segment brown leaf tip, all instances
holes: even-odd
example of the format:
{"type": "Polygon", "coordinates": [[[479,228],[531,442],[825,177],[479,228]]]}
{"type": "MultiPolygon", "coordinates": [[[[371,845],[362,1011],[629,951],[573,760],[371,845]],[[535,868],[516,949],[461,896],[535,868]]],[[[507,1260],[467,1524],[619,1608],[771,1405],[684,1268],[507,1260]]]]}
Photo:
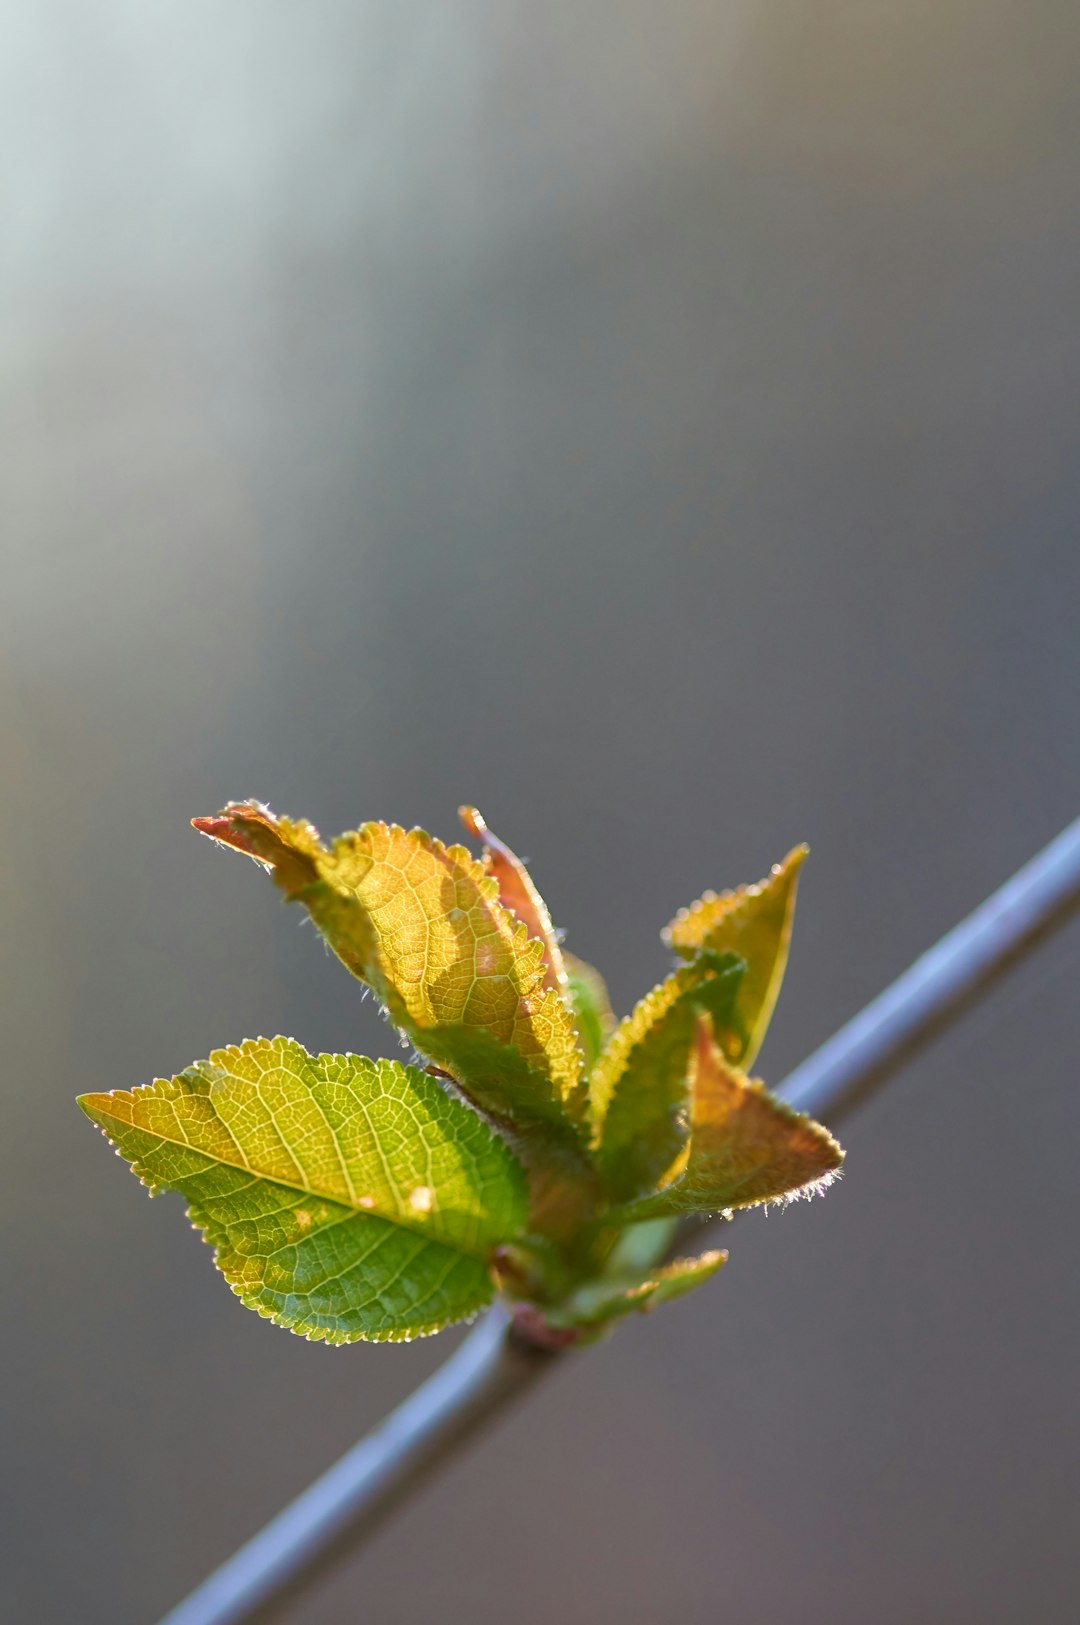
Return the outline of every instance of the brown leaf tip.
{"type": "Polygon", "coordinates": [[[485,841],[490,839],[490,831],[479,809],[474,806],[464,805],[458,808],[459,819],[466,830],[474,839],[485,841]]]}
{"type": "Polygon", "coordinates": [[[259,859],[260,855],[252,836],[244,826],[248,823],[253,822],[272,828],[275,822],[273,813],[267,805],[256,801],[230,802],[216,815],[190,819],[192,827],[218,843],[259,859]]]}
{"type": "Polygon", "coordinates": [[[254,848],[250,840],[233,822],[231,818],[223,815],[210,817],[196,817],[191,820],[192,827],[218,843],[244,852],[254,857],[254,848]]]}

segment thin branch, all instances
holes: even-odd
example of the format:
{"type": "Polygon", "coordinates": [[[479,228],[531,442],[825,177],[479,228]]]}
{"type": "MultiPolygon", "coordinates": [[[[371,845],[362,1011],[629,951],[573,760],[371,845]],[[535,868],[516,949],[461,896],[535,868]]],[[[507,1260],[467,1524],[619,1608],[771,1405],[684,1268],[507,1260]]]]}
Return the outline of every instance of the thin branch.
{"type": "Polygon", "coordinates": [[[795,1108],[836,1122],[944,1031],[1080,907],[1080,819],[1076,820],[788,1076],[778,1091],[795,1108]]]}
{"type": "Polygon", "coordinates": [[[383,1421],[271,1521],[167,1616],[167,1625],[226,1625],[268,1617],[271,1606],[275,1614],[347,1545],[354,1546],[472,1433],[540,1374],[555,1356],[507,1336],[508,1320],[501,1308],[493,1308],[443,1364],[383,1421]]]}
{"type": "MultiPolygon", "coordinates": [[[[437,1371],[380,1424],[162,1620],[162,1625],[253,1625],[275,1614],[346,1548],[352,1550],[393,1509],[562,1356],[528,1347],[513,1335],[502,1309],[493,1309],[437,1371]]],[[[1061,926],[1080,906],[1080,822],[1076,821],[791,1074],[777,1091],[793,1105],[835,1124],[955,1021],[1039,942],[1061,926]]]]}

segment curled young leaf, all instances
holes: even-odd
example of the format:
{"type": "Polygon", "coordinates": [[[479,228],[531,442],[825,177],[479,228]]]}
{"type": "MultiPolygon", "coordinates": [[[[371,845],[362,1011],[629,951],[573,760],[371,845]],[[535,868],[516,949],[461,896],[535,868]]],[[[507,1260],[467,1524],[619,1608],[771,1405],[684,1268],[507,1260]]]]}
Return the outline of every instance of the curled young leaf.
{"type": "Polygon", "coordinates": [[[566,977],[565,996],[573,1014],[579,1043],[584,1058],[586,1074],[590,1073],[617,1024],[611,1005],[606,983],[600,974],[593,966],[571,954],[564,954],[566,977]]]}
{"type": "Polygon", "coordinates": [[[615,1031],[592,1072],[590,1083],[592,1109],[600,1130],[596,1156],[606,1190],[615,1202],[629,1201],[654,1188],[676,1158],[687,1136],[685,1115],[697,1012],[709,1009],[716,1028],[732,1041],[742,1033],[733,1023],[745,965],[736,955],[704,953],[692,964],[680,968],[650,992],[615,1031]]]}
{"type": "Polygon", "coordinates": [[[478,808],[463,805],[459,810],[459,816],[468,833],[484,843],[483,863],[486,871],[496,880],[500,904],[525,926],[529,935],[543,944],[544,986],[560,992],[566,987],[567,975],[562,953],[547,906],[523,863],[510,848],[491,831],[478,808]]]}
{"type": "Polygon", "coordinates": [[[720,894],[709,893],[679,913],[663,932],[663,937],[680,956],[691,960],[704,950],[737,953],[746,963],[746,973],[739,996],[737,1011],[744,1038],[734,1046],[726,1034],[719,1036],[727,1058],[736,1065],[749,1068],[757,1056],[774,1009],[788,957],[799,873],[809,849],[803,844],[792,850],[764,881],[720,894]]]}
{"type": "Polygon", "coordinates": [[[600,1329],[632,1312],[648,1312],[693,1290],[717,1273],[729,1257],[726,1251],[710,1251],[693,1258],[681,1258],[638,1275],[596,1279],[580,1287],[554,1309],[545,1311],[545,1319],[554,1328],[600,1329]]]}
{"type": "Polygon", "coordinates": [[[682,1155],[661,1190],[625,1207],[614,1216],[620,1224],[677,1213],[721,1211],[810,1195],[831,1183],[843,1162],[844,1152],[827,1130],[806,1115],[796,1112],[768,1092],[763,1085],[730,1065],[716,1042],[710,1015],[698,1012],[691,1064],[690,1134],[682,1155]]]}

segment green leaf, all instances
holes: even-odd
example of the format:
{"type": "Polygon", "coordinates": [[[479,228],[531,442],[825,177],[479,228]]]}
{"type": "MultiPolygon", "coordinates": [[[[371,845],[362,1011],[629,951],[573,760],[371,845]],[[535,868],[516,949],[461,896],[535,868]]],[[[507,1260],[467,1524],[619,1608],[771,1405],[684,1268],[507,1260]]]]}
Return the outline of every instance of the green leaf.
{"type": "Polygon", "coordinates": [[[578,1040],[585,1060],[586,1073],[590,1072],[615,1028],[616,1023],[605,982],[599,972],[589,964],[570,954],[563,954],[566,974],[566,997],[573,1013],[578,1040]]]}
{"type": "Polygon", "coordinates": [[[703,950],[737,953],[748,965],[737,1007],[738,1022],[745,1036],[740,1043],[726,1033],[717,1033],[729,1061],[749,1069],[759,1052],[780,990],[788,956],[799,872],[809,849],[803,844],[792,851],[762,882],[717,895],[711,892],[678,914],[662,935],[681,957],[692,959],[703,950]]]}
{"type": "Polygon", "coordinates": [[[604,1273],[614,1275],[641,1275],[657,1269],[675,1241],[680,1221],[675,1217],[668,1216],[636,1224],[631,1224],[620,1230],[604,1261],[604,1273]]]}
{"type": "Polygon", "coordinates": [[[278,1037],[220,1050],[176,1077],[134,1090],[83,1096],[78,1102],[152,1191],[176,1188],[190,1201],[190,1216],[216,1250],[216,1264],[246,1306],[306,1337],[340,1343],[361,1339],[397,1341],[431,1333],[473,1314],[493,1296],[488,1261],[495,1247],[519,1235],[527,1218],[525,1174],[507,1148],[478,1115],[423,1072],[389,1061],[373,1061],[353,1055],[310,1055],[295,1041],[278,1037]]]}
{"type": "Polygon", "coordinates": [[[663,1189],[611,1215],[621,1224],[672,1214],[721,1211],[810,1195],[833,1181],[845,1155],[828,1131],[806,1115],[795,1112],[753,1080],[729,1064],[715,1040],[709,1015],[698,1013],[691,1067],[691,1117],[689,1141],[663,1189]]]}
{"type": "Polygon", "coordinates": [[[193,820],[200,831],[267,864],[287,898],[302,901],[334,952],[354,974],[374,989],[395,1023],[424,1055],[451,1074],[481,1106],[526,1128],[540,1123],[579,1140],[569,1118],[577,1110],[581,1059],[570,1014],[557,990],[545,984],[544,946],[498,902],[498,883],[462,846],[447,847],[422,831],[372,822],[338,838],[327,851],[312,825],[280,819],[256,803],[232,804],[215,818],[193,820]]]}
{"type": "Polygon", "coordinates": [[[732,954],[715,955],[706,950],[692,965],[681,967],[643,999],[615,1031],[589,1079],[595,1119],[601,1124],[597,1158],[607,1192],[617,1202],[626,1202],[654,1188],[682,1149],[686,1134],[685,1109],[689,1089],[688,1073],[698,1010],[709,1009],[716,1027],[726,1035],[736,1035],[735,1008],[746,965],[732,954]]]}
{"type": "Polygon", "coordinates": [[[583,1285],[554,1310],[545,1311],[545,1319],[556,1328],[599,1328],[633,1311],[648,1312],[693,1290],[714,1275],[728,1259],[726,1251],[710,1251],[693,1258],[678,1259],[647,1274],[600,1279],[583,1285]]]}

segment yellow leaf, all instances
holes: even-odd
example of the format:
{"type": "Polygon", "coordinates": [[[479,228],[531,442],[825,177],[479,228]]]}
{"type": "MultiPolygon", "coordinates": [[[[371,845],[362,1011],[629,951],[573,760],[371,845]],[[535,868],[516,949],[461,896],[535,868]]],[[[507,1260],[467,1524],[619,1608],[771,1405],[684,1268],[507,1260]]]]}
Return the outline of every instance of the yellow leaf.
{"type": "Polygon", "coordinates": [[[729,1060],[748,1068],[758,1054],[776,1002],[788,957],[799,873],[809,849],[800,844],[762,882],[719,894],[708,893],[676,916],[662,936],[681,957],[692,959],[703,950],[735,953],[745,960],[747,968],[737,1003],[737,1015],[745,1036],[744,1048],[732,1050],[724,1041],[729,1060]]]}
{"type": "Polygon", "coordinates": [[[672,1162],[686,1136],[686,1106],[697,1009],[708,1009],[728,1046],[741,1041],[741,1033],[731,1024],[745,965],[737,956],[706,953],[691,964],[678,969],[644,998],[614,1032],[590,1077],[591,1105],[599,1133],[596,1156],[609,1196],[624,1202],[653,1189],[672,1162]]]}
{"type": "Polygon", "coordinates": [[[424,1055],[451,1074],[482,1106],[523,1126],[539,1120],[566,1127],[574,1106],[581,1065],[572,1019],[558,992],[545,984],[544,948],[499,902],[497,881],[461,846],[446,847],[423,831],[373,822],[340,837],[327,850],[311,824],[280,819],[258,803],[231,804],[217,818],[194,820],[199,830],[267,865],[287,898],[302,901],[333,950],[351,972],[373,988],[394,1021],[424,1055]]]}

